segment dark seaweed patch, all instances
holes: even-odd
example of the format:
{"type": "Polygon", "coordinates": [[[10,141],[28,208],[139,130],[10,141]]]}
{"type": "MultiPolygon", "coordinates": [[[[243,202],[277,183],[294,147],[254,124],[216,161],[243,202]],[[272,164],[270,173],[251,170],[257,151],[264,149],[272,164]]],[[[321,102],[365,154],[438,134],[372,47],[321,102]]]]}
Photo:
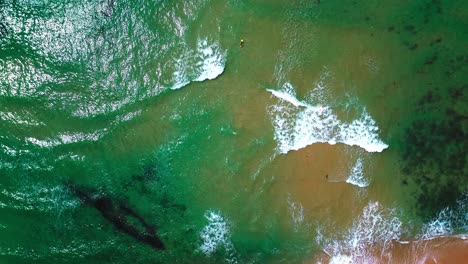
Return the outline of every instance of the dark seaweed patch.
{"type": "Polygon", "coordinates": [[[439,14],[441,14],[443,11],[441,4],[441,1],[439,0],[432,0],[432,3],[430,4],[429,5],[433,7],[434,7],[435,11],[439,14]]]}
{"type": "Polygon", "coordinates": [[[439,55],[435,54],[434,55],[426,59],[424,63],[426,65],[431,65],[437,60],[438,56],[439,55]]]}
{"type": "Polygon", "coordinates": [[[413,34],[417,33],[416,32],[415,26],[413,25],[408,25],[404,27],[405,30],[413,34]]]}
{"type": "Polygon", "coordinates": [[[450,96],[452,100],[456,100],[461,99],[464,94],[464,92],[468,90],[468,84],[465,84],[465,85],[461,87],[457,87],[450,90],[449,93],[450,96]]]}
{"type": "Polygon", "coordinates": [[[436,44],[440,44],[442,41],[442,37],[441,39],[440,37],[436,39],[430,43],[430,46],[432,46],[436,44]]]}
{"type": "Polygon", "coordinates": [[[460,55],[456,57],[456,59],[458,62],[462,62],[467,60],[468,56],[460,55]]]}
{"type": "Polygon", "coordinates": [[[465,68],[468,63],[468,55],[459,55],[449,61],[450,62],[447,68],[446,75],[450,77],[451,76],[465,68]]]}
{"type": "Polygon", "coordinates": [[[404,41],[403,44],[405,46],[410,50],[412,50],[412,51],[418,48],[420,46],[416,43],[411,44],[410,42],[406,41],[404,41]]]}
{"type": "Polygon", "coordinates": [[[468,105],[467,93],[468,84],[452,87],[445,89],[432,88],[419,99],[416,115],[407,129],[400,148],[403,165],[402,169],[406,176],[401,184],[407,185],[410,180],[419,186],[421,192],[417,196],[417,212],[426,219],[433,217],[443,208],[456,202],[468,189],[468,167],[466,163],[468,159],[467,150],[468,115],[465,110],[456,107],[457,103],[468,105]]]}

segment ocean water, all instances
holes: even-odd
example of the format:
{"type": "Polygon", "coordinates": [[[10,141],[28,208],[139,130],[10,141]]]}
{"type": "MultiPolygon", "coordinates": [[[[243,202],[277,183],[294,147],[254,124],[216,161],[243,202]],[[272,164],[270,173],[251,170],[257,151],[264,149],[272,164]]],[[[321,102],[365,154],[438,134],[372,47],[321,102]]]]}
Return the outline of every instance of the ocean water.
{"type": "Polygon", "coordinates": [[[428,241],[453,240],[466,253],[468,230],[468,185],[467,148],[468,112],[468,2],[428,0],[407,1],[263,0],[126,1],[122,0],[75,1],[5,0],[0,2],[0,263],[389,263],[406,263],[421,260],[428,254],[439,254],[438,248],[418,246],[428,241]],[[412,245],[407,256],[403,245],[412,245]]]}

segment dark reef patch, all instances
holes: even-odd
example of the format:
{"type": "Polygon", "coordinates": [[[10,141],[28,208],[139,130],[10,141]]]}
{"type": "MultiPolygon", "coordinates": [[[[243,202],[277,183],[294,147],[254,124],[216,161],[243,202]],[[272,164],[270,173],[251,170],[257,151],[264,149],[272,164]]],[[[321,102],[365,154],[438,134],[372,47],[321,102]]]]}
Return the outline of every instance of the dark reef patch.
{"type": "Polygon", "coordinates": [[[468,112],[465,108],[468,104],[468,83],[461,86],[453,86],[445,89],[433,88],[428,90],[418,101],[416,112],[410,124],[406,129],[400,149],[405,177],[402,182],[406,186],[410,180],[420,187],[417,196],[417,211],[423,218],[428,219],[435,216],[441,209],[453,204],[468,191],[468,168],[467,163],[468,157],[467,152],[468,112]]]}
{"type": "Polygon", "coordinates": [[[434,55],[426,59],[424,63],[426,65],[431,65],[437,60],[438,56],[439,55],[435,54],[434,55]]]}
{"type": "Polygon", "coordinates": [[[442,37],[441,39],[440,37],[436,39],[430,43],[430,45],[431,47],[437,44],[440,44],[442,41],[442,37]]]}
{"type": "Polygon", "coordinates": [[[409,47],[410,50],[414,50],[418,48],[418,44],[416,43],[409,47]]]}
{"type": "Polygon", "coordinates": [[[424,221],[432,219],[443,209],[453,205],[468,193],[467,139],[468,125],[468,73],[467,69],[468,59],[466,52],[467,37],[454,33],[459,29],[464,30],[467,20],[459,15],[459,7],[461,2],[453,1],[426,0],[413,2],[406,16],[400,16],[386,24],[388,33],[402,31],[398,38],[403,47],[412,52],[408,56],[408,61],[413,60],[411,68],[404,77],[411,76],[408,82],[402,81],[413,96],[403,99],[405,112],[401,117],[400,126],[395,128],[395,150],[399,153],[403,177],[400,181],[401,186],[405,191],[411,209],[424,221]],[[454,14],[450,16],[441,13],[454,14]]]}
{"type": "Polygon", "coordinates": [[[406,25],[404,29],[412,34],[416,34],[417,32],[417,31],[414,25],[406,25]]]}

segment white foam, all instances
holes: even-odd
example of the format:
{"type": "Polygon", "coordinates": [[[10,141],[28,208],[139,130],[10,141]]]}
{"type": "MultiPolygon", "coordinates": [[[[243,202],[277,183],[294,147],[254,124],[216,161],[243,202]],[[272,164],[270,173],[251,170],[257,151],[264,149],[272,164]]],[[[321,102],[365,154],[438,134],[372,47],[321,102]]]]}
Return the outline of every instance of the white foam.
{"type": "Polygon", "coordinates": [[[349,264],[353,263],[353,259],[350,256],[346,255],[337,255],[339,256],[334,256],[331,258],[329,263],[332,264],[349,264]]]}
{"type": "Polygon", "coordinates": [[[426,239],[433,237],[443,236],[451,234],[453,231],[452,224],[448,216],[450,212],[448,208],[445,208],[445,209],[441,211],[437,217],[428,223],[423,226],[423,230],[422,233],[421,238],[426,239]]]}
{"type": "Polygon", "coordinates": [[[17,149],[13,148],[10,147],[2,144],[0,144],[0,146],[3,150],[3,153],[5,153],[9,155],[10,156],[15,156],[17,155],[19,151],[17,149]]]}
{"type": "Polygon", "coordinates": [[[290,103],[297,107],[301,106],[304,107],[310,107],[307,104],[300,101],[295,97],[295,93],[294,88],[290,83],[286,83],[282,86],[284,91],[278,91],[271,89],[267,89],[267,91],[271,92],[274,96],[290,103]]]}
{"type": "Polygon", "coordinates": [[[182,58],[181,58],[176,61],[176,69],[173,74],[173,78],[175,82],[172,86],[171,89],[175,90],[183,87],[190,83],[189,79],[188,78],[186,70],[187,68],[186,64],[188,63],[182,58]]]}
{"type": "Polygon", "coordinates": [[[346,182],[357,186],[362,188],[365,187],[369,186],[369,184],[368,180],[364,177],[363,162],[362,158],[358,158],[355,165],[352,167],[350,175],[346,181],[346,182]]]}
{"type": "Polygon", "coordinates": [[[186,80],[185,77],[180,77],[182,76],[179,71],[176,71],[174,74],[176,81],[176,82],[171,88],[172,90],[176,90],[181,88],[184,87],[190,83],[190,81],[186,80]]]}
{"type": "Polygon", "coordinates": [[[298,231],[300,226],[304,221],[304,207],[298,202],[294,202],[291,197],[292,196],[288,196],[288,204],[292,219],[294,223],[294,228],[296,232],[298,231]]]}
{"type": "Polygon", "coordinates": [[[205,213],[205,217],[208,221],[208,224],[204,227],[200,233],[200,237],[202,241],[202,245],[199,247],[200,251],[207,255],[210,255],[216,252],[219,248],[224,248],[228,255],[226,260],[231,263],[235,263],[237,262],[234,256],[235,250],[230,237],[231,232],[230,227],[226,219],[222,216],[220,212],[210,210],[205,213]]]}
{"type": "MultiPolygon", "coordinates": [[[[371,202],[363,209],[361,216],[354,220],[352,225],[345,233],[338,237],[327,240],[322,236],[322,240],[317,242],[323,245],[323,249],[330,257],[330,263],[372,263],[373,255],[374,254],[373,247],[379,246],[381,250],[382,254],[386,254],[388,248],[392,240],[396,240],[401,237],[402,229],[402,223],[396,215],[395,209],[390,209],[384,208],[377,202],[371,202]]],[[[391,260],[391,255],[386,255],[387,259],[391,260]]]]}
{"type": "Polygon", "coordinates": [[[25,140],[38,146],[46,148],[50,148],[55,147],[60,145],[69,144],[88,141],[88,142],[92,142],[97,141],[105,135],[107,129],[102,129],[91,133],[75,132],[71,133],[71,132],[60,134],[54,138],[44,139],[44,140],[31,137],[24,138],[25,140]]]}
{"type": "Polygon", "coordinates": [[[76,133],[68,133],[60,134],[58,137],[62,143],[63,144],[68,144],[80,142],[85,141],[96,141],[100,139],[104,134],[106,130],[107,129],[101,129],[103,130],[93,132],[91,133],[84,133],[80,132],[76,133]]]}
{"type": "Polygon", "coordinates": [[[136,110],[138,111],[131,112],[118,116],[114,122],[112,123],[117,124],[124,122],[129,121],[142,114],[142,110],[136,110]]]}
{"type": "MultiPolygon", "coordinates": [[[[331,108],[323,104],[313,105],[307,103],[299,100],[295,97],[294,90],[291,84],[287,83],[278,91],[267,89],[275,97],[279,99],[277,104],[272,107],[273,121],[275,129],[275,138],[278,143],[278,149],[280,153],[286,153],[292,150],[298,150],[314,143],[327,143],[331,144],[342,143],[352,146],[358,146],[369,152],[380,152],[389,147],[379,137],[376,123],[364,108],[359,118],[349,123],[341,121],[331,108]]],[[[324,96],[318,93],[317,97],[320,101],[324,96]]]]}
{"type": "Polygon", "coordinates": [[[206,39],[198,40],[196,51],[188,50],[176,62],[175,70],[173,76],[174,83],[170,86],[172,90],[179,89],[187,85],[192,81],[196,81],[199,82],[207,80],[212,80],[216,78],[224,72],[226,60],[226,51],[222,50],[216,42],[211,43],[206,39]]]}
{"type": "Polygon", "coordinates": [[[456,231],[461,232],[468,232],[468,194],[464,194],[466,195],[459,200],[458,199],[456,206],[452,207],[447,207],[441,210],[436,217],[424,225],[420,237],[422,239],[428,239],[443,236],[454,235],[456,231]]]}
{"type": "Polygon", "coordinates": [[[37,126],[46,125],[42,122],[39,122],[34,120],[32,115],[28,113],[20,113],[23,115],[21,115],[17,113],[9,112],[4,112],[0,111],[0,120],[6,121],[11,123],[20,125],[37,126]]]}
{"type": "Polygon", "coordinates": [[[221,50],[217,44],[213,44],[209,45],[206,39],[202,41],[199,41],[198,45],[198,49],[200,56],[200,60],[197,64],[199,71],[199,76],[193,80],[197,81],[212,80],[216,78],[223,73],[225,66],[225,54],[221,50]]]}

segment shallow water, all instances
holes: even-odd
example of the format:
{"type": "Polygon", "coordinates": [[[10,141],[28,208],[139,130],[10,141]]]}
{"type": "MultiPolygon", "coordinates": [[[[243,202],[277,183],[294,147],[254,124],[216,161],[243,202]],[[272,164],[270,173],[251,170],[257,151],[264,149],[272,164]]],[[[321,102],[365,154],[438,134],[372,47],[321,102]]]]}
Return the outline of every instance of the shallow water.
{"type": "Polygon", "coordinates": [[[366,1],[221,1],[101,1],[5,1],[0,4],[0,229],[0,263],[270,263],[339,263],[386,262],[392,258],[401,263],[434,255],[445,256],[451,247],[458,253],[466,251],[466,240],[454,240],[468,236],[466,145],[467,117],[468,5],[463,1],[366,1]],[[427,251],[400,248],[397,244],[413,240],[415,245],[442,236],[455,245],[427,251]],[[239,39],[245,39],[244,47],[239,47],[239,39]],[[156,246],[159,239],[165,247],[156,246]]]}

